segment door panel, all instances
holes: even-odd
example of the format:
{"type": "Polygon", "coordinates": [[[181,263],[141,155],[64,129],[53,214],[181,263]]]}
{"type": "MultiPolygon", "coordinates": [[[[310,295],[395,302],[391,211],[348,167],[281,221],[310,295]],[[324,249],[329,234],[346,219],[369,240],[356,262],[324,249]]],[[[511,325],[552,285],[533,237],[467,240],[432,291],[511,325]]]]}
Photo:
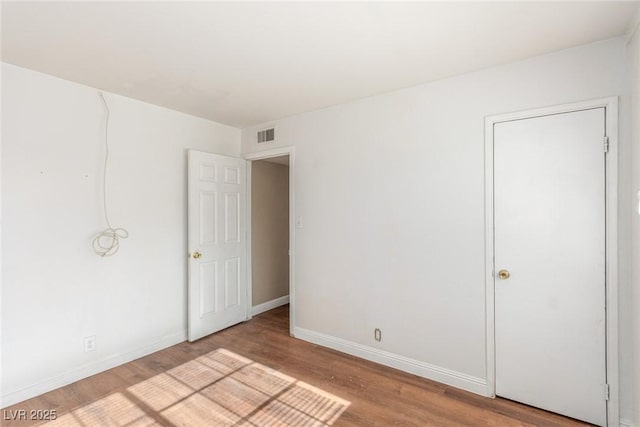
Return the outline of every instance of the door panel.
{"type": "Polygon", "coordinates": [[[498,123],[494,126],[494,202],[496,385],[497,395],[600,425],[606,424],[605,293],[605,157],[603,146],[605,127],[605,108],[587,110],[498,123]],[[509,278],[501,279],[497,273],[500,269],[510,272],[509,278]]]}
{"type": "Polygon", "coordinates": [[[188,329],[189,340],[193,341],[227,327],[245,320],[247,315],[247,285],[245,270],[246,253],[245,232],[245,199],[246,195],[245,170],[245,160],[195,151],[188,151],[188,186],[189,244],[188,329]],[[198,252],[199,257],[193,257],[198,252]]]}

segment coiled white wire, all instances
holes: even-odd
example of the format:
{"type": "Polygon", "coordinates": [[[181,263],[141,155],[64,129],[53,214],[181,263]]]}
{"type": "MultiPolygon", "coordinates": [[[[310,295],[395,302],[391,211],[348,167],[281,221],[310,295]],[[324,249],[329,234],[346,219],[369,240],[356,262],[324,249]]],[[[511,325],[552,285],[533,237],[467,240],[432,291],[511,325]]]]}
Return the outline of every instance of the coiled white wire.
{"type": "Polygon", "coordinates": [[[105,147],[104,173],[103,176],[103,200],[105,217],[108,227],[94,238],[92,244],[95,253],[103,257],[115,255],[119,248],[119,240],[127,238],[129,234],[127,230],[123,228],[113,228],[108,217],[107,200],[107,173],[109,154],[108,131],[110,111],[107,103],[102,93],[98,92],[106,111],[106,116],[104,133],[105,147]]]}

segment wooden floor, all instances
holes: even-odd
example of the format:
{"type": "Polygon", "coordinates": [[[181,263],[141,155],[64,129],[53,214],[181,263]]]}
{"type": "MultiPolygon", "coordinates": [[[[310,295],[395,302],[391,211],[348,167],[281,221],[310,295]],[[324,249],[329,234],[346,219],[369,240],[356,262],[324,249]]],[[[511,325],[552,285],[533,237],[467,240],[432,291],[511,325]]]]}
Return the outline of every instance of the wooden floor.
{"type": "MultiPolygon", "coordinates": [[[[7,415],[22,410],[55,410],[58,418],[115,394],[130,395],[133,386],[218,349],[225,349],[350,402],[346,409],[332,425],[339,426],[426,426],[430,425],[501,426],[570,426],[585,425],[574,420],[503,399],[489,399],[296,339],[288,335],[288,305],[262,314],[247,322],[192,343],[185,342],[113,369],[4,409],[3,426],[24,426],[38,424],[35,420],[9,421],[7,415]]],[[[145,418],[152,420],[155,425],[175,426],[164,416],[144,405],[145,418]]]]}

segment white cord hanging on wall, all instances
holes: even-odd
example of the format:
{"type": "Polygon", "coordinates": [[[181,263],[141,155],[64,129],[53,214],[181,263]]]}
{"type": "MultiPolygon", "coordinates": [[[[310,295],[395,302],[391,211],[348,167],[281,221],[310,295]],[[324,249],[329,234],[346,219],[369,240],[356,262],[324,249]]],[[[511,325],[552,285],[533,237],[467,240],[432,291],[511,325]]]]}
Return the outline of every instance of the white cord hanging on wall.
{"type": "Polygon", "coordinates": [[[129,234],[127,230],[123,228],[115,228],[111,225],[108,214],[107,201],[107,172],[109,156],[108,131],[110,111],[107,103],[102,93],[98,92],[106,111],[106,116],[104,132],[105,153],[103,183],[103,197],[104,213],[108,228],[97,235],[93,240],[92,245],[95,253],[103,257],[115,255],[119,248],[119,240],[127,238],[129,234]]]}

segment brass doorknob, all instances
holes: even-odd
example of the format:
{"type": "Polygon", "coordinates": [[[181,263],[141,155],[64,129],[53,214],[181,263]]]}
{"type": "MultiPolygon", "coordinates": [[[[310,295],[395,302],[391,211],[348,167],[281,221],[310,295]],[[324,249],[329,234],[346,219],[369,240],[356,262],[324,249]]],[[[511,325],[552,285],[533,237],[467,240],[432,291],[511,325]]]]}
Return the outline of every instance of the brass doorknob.
{"type": "Polygon", "coordinates": [[[500,270],[498,273],[499,278],[505,280],[503,279],[508,279],[510,276],[510,274],[508,270],[500,270]]]}
{"type": "Polygon", "coordinates": [[[201,253],[196,251],[196,252],[193,253],[192,256],[194,259],[198,259],[201,258],[202,254],[201,253]]]}

